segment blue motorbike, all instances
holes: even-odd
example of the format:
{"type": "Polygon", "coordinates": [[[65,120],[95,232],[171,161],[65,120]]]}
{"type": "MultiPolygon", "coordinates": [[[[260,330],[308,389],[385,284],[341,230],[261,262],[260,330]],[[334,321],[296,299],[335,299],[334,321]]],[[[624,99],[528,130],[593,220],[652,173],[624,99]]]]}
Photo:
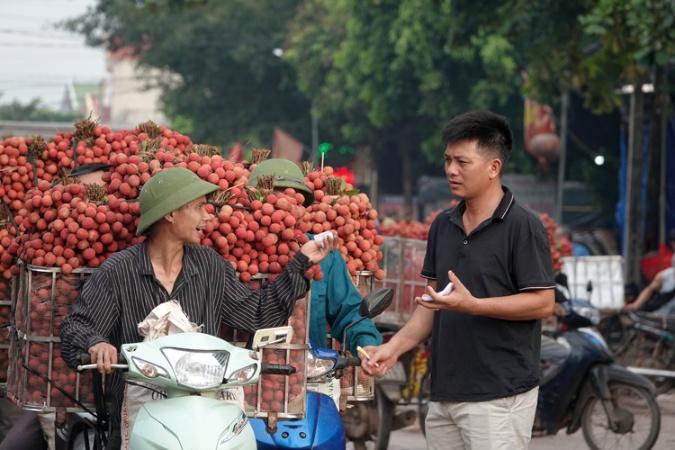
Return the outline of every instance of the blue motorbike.
{"type": "MultiPolygon", "coordinates": [[[[271,424],[267,420],[256,418],[250,419],[250,423],[253,428],[259,450],[287,449],[291,450],[344,450],[346,446],[346,436],[340,412],[333,399],[329,395],[308,391],[305,418],[298,419],[279,420],[271,424]]],[[[348,357],[334,350],[324,349],[311,349],[307,356],[306,369],[308,382],[324,382],[341,376],[343,370],[351,366],[360,366],[360,360],[356,357],[348,357]]],[[[350,325],[352,326],[367,318],[373,318],[388,308],[393,298],[393,290],[385,288],[373,292],[362,300],[360,311],[362,318],[350,325]]]]}
{"type": "MultiPolygon", "coordinates": [[[[541,356],[543,369],[534,435],[554,435],[562,428],[566,428],[567,434],[572,434],[581,428],[586,442],[591,449],[649,449],[654,446],[660,431],[660,410],[655,398],[655,386],[646,378],[632,372],[615,362],[607,344],[595,327],[599,323],[600,313],[589,301],[578,299],[570,299],[565,276],[558,278],[559,288],[556,293],[559,327],[551,336],[543,338],[541,356]]],[[[588,291],[592,291],[592,285],[588,285],[588,291]]]]}

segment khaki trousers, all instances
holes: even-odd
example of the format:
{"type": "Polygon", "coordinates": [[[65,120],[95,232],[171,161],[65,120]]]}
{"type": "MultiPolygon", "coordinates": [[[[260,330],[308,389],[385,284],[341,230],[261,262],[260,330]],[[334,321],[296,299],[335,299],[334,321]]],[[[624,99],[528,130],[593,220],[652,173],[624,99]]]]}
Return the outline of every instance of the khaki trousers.
{"type": "Polygon", "coordinates": [[[483,402],[430,402],[425,424],[428,450],[505,450],[528,449],[538,398],[538,387],[518,395],[483,402]]]}

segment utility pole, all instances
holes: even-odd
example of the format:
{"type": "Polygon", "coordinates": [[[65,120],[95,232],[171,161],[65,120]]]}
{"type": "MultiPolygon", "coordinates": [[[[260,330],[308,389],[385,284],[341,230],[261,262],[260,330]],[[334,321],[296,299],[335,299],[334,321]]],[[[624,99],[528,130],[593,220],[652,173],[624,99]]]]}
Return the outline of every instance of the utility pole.
{"type": "Polygon", "coordinates": [[[638,223],[642,216],[642,209],[640,200],[642,165],[642,142],[644,118],[644,95],[642,91],[642,81],[634,82],[630,100],[628,141],[627,156],[625,217],[624,228],[624,256],[626,267],[626,283],[640,283],[639,261],[642,236],[638,236],[638,223]]]}
{"type": "Polygon", "coordinates": [[[566,162],[567,143],[568,121],[569,97],[569,89],[565,88],[562,95],[561,104],[560,144],[560,152],[558,167],[558,176],[556,202],[555,219],[559,224],[563,224],[564,184],[565,180],[566,162]]]}
{"type": "Polygon", "coordinates": [[[666,191],[667,161],[667,122],[670,104],[668,93],[668,75],[666,70],[661,70],[656,79],[655,86],[656,90],[655,94],[656,104],[659,109],[660,131],[659,141],[660,159],[659,194],[659,243],[666,243],[668,238],[667,233],[666,213],[667,207],[666,191]]]}

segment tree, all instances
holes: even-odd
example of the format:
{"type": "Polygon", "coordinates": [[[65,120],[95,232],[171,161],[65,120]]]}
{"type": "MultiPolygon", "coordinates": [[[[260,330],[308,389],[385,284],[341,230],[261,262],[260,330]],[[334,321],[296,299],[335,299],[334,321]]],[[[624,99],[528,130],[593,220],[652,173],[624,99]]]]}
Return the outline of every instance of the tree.
{"type": "Polygon", "coordinates": [[[52,110],[42,104],[39,99],[34,99],[27,103],[23,104],[17,101],[6,104],[0,105],[0,120],[31,121],[58,122],[70,122],[76,120],[77,114],[73,113],[68,113],[52,110]]]}
{"type": "Polygon", "coordinates": [[[494,15],[504,20],[498,27],[514,46],[530,79],[524,90],[542,101],[556,103],[565,89],[573,89],[584,97],[586,106],[597,112],[607,112],[621,106],[620,87],[651,76],[655,67],[663,68],[672,63],[675,56],[675,4],[674,0],[578,0],[563,2],[552,0],[540,0],[533,2],[522,0],[508,0],[494,15]]]}
{"type": "Polygon", "coordinates": [[[91,44],[114,50],[131,47],[142,65],[165,70],[166,76],[157,81],[163,91],[164,109],[170,119],[183,131],[189,133],[197,141],[226,144],[236,141],[270,143],[273,126],[279,126],[308,143],[310,132],[309,104],[297,89],[293,70],[272,51],[283,46],[287,22],[294,13],[299,0],[231,0],[226,2],[199,0],[151,0],[131,2],[127,0],[102,0],[86,14],[69,22],[70,28],[83,33],[91,44]]]}
{"type": "Polygon", "coordinates": [[[668,78],[675,62],[675,2],[671,0],[598,0],[593,9],[580,19],[585,31],[597,44],[597,51],[582,65],[581,78],[596,93],[595,102],[601,108],[609,108],[622,104],[617,91],[620,86],[627,84],[632,86],[629,110],[626,195],[623,251],[627,262],[626,274],[628,282],[639,282],[641,278],[639,262],[645,249],[646,223],[644,219],[650,210],[650,205],[645,203],[641,195],[641,180],[645,175],[649,181],[649,199],[653,199],[652,210],[662,209],[653,231],[657,231],[660,243],[665,243],[665,174],[659,167],[666,162],[665,138],[667,118],[670,113],[670,97],[673,88],[668,78]],[[643,155],[643,125],[649,124],[649,149],[643,155]],[[655,93],[646,99],[642,88],[644,82],[651,82],[655,93]],[[655,207],[656,200],[660,196],[661,208],[655,207]]]}
{"type": "Polygon", "coordinates": [[[310,0],[304,2],[291,27],[286,55],[297,71],[300,88],[312,99],[315,112],[324,120],[341,125],[339,129],[344,137],[363,146],[398,156],[402,159],[402,186],[407,205],[411,204],[414,161],[421,152],[440,163],[442,151],[440,132],[445,121],[453,115],[471,109],[491,109],[507,114],[513,124],[520,124],[522,115],[522,101],[519,94],[520,79],[509,42],[501,36],[484,32],[483,24],[472,17],[491,17],[489,11],[498,8],[498,1],[475,2],[463,10],[461,2],[422,0],[384,0],[364,2],[355,0],[310,0]]]}

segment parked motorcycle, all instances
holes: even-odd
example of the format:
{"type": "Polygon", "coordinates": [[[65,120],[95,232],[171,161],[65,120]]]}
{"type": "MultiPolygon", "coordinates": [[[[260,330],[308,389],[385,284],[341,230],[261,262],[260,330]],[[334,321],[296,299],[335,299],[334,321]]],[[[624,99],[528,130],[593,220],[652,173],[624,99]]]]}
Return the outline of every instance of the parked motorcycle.
{"type": "MultiPolygon", "coordinates": [[[[277,420],[275,428],[270,429],[264,419],[249,419],[260,450],[284,449],[342,450],[346,449],[346,435],[340,412],[333,399],[326,394],[308,391],[307,395],[306,416],[302,419],[277,420]]],[[[306,370],[309,383],[324,383],[341,376],[344,369],[360,365],[360,359],[356,357],[347,357],[344,353],[329,349],[311,349],[307,357],[306,370]]],[[[373,318],[388,308],[393,298],[393,289],[385,288],[373,292],[362,299],[360,311],[362,318],[353,323],[350,327],[367,318],[373,318]]]]}
{"type": "MultiPolygon", "coordinates": [[[[562,277],[559,281],[564,287],[555,295],[563,311],[559,321],[559,330],[552,336],[557,343],[568,350],[568,354],[562,363],[543,377],[540,388],[538,408],[534,434],[555,434],[564,427],[568,435],[581,428],[586,442],[592,449],[651,449],[659,436],[661,419],[659,407],[655,399],[655,387],[649,380],[615,363],[606,342],[594,327],[599,323],[600,315],[598,310],[586,300],[572,299],[565,295],[566,280],[562,277]]],[[[550,355],[543,346],[541,359],[546,362],[550,355]]]]}
{"type": "MultiPolygon", "coordinates": [[[[281,327],[260,330],[254,334],[252,350],[239,348],[217,337],[199,333],[179,333],[151,341],[122,345],[121,356],[128,364],[115,364],[113,368],[126,371],[127,382],[139,381],[152,386],[162,393],[161,399],[148,401],[142,405],[135,420],[128,447],[133,450],[166,449],[172,448],[191,449],[213,448],[217,450],[240,449],[257,449],[256,440],[252,428],[244,411],[237,405],[217,399],[215,393],[222,389],[256,383],[261,374],[291,375],[296,370],[291,366],[260,363],[261,349],[266,345],[284,342],[288,343],[292,337],[292,327],[281,327]]],[[[96,364],[81,364],[77,370],[96,370],[96,364]]],[[[97,400],[97,415],[102,414],[102,407],[97,400]]],[[[106,442],[104,438],[95,440],[97,446],[106,442]]],[[[105,435],[105,430],[97,430],[99,438],[105,435]]]]}

